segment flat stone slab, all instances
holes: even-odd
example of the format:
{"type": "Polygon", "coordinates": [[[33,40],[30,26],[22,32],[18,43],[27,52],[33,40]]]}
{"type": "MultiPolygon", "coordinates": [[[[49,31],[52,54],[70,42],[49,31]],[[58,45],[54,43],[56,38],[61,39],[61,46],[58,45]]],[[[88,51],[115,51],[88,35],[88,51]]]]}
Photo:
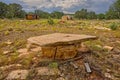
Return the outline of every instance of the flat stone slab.
{"type": "Polygon", "coordinates": [[[32,49],[41,47],[42,48],[37,50],[42,52],[42,57],[46,58],[55,59],[67,59],[72,58],[76,56],[81,47],[81,42],[85,42],[84,41],[96,39],[96,36],[83,35],[71,34],[57,33],[53,33],[55,34],[41,35],[43,36],[32,37],[28,39],[28,43],[27,47],[28,51],[32,51],[32,49]]]}
{"type": "Polygon", "coordinates": [[[8,76],[6,79],[7,80],[22,80],[20,79],[25,80],[27,77],[29,72],[27,71],[29,70],[14,70],[16,71],[12,71],[8,76]]]}
{"type": "Polygon", "coordinates": [[[38,75],[44,76],[47,75],[47,76],[54,75],[60,75],[60,73],[59,69],[55,68],[43,67],[39,67],[38,69],[37,67],[38,75]]]}
{"type": "Polygon", "coordinates": [[[28,43],[36,44],[40,46],[53,45],[57,45],[64,44],[67,43],[65,44],[70,44],[79,42],[91,39],[96,39],[96,36],[84,35],[71,34],[57,33],[53,33],[55,34],[41,35],[43,36],[32,37],[28,39],[28,43]]]}

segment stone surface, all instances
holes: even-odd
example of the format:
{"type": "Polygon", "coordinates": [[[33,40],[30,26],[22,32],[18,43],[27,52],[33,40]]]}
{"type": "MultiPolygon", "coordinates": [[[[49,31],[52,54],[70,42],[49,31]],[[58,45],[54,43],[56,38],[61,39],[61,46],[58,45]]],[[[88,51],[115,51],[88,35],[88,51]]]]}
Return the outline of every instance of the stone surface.
{"type": "Polygon", "coordinates": [[[62,77],[58,78],[55,80],[66,80],[62,77]]]}
{"type": "Polygon", "coordinates": [[[13,67],[16,68],[22,67],[22,65],[20,64],[13,64],[9,65],[0,67],[1,70],[5,70],[13,68],[13,67]]]}
{"type": "Polygon", "coordinates": [[[38,69],[37,67],[38,75],[44,76],[45,75],[51,76],[49,75],[60,75],[60,71],[56,68],[43,67],[39,67],[38,69]]]}
{"type": "Polygon", "coordinates": [[[4,51],[3,54],[5,55],[10,53],[12,51],[4,51]]]}
{"type": "Polygon", "coordinates": [[[41,51],[41,47],[39,47],[31,49],[32,52],[40,52],[41,51]]]}
{"type": "Polygon", "coordinates": [[[66,43],[67,44],[71,44],[83,41],[91,39],[96,39],[96,36],[83,35],[69,34],[58,33],[54,33],[54,34],[45,35],[34,37],[32,37],[28,39],[28,43],[35,44],[40,46],[53,45],[60,45],[61,43],[61,45],[66,43]]]}
{"type": "Polygon", "coordinates": [[[16,71],[12,71],[8,76],[6,79],[7,80],[14,80],[16,79],[19,80],[17,79],[21,80],[19,79],[25,80],[27,78],[28,74],[28,70],[14,70],[16,71]]]}
{"type": "Polygon", "coordinates": [[[29,54],[28,50],[25,48],[24,49],[20,49],[16,52],[20,53],[18,57],[21,57],[29,54]]]}
{"type": "Polygon", "coordinates": [[[16,52],[23,53],[27,53],[28,52],[26,48],[22,48],[24,49],[20,49],[16,52]]]}
{"type": "Polygon", "coordinates": [[[104,27],[96,26],[93,28],[100,30],[111,30],[111,29],[104,27]]]}
{"type": "Polygon", "coordinates": [[[8,40],[9,41],[5,42],[7,45],[11,45],[12,43],[12,42],[8,40]]]}
{"type": "Polygon", "coordinates": [[[104,46],[103,48],[107,50],[112,51],[114,48],[110,46],[104,46]]]}
{"type": "MultiPolygon", "coordinates": [[[[34,50],[34,52],[40,51],[42,52],[42,56],[45,57],[53,59],[67,59],[75,57],[79,48],[81,47],[81,42],[91,39],[96,39],[96,37],[94,36],[84,35],[68,34],[58,33],[56,33],[52,34],[46,35],[34,37],[28,39],[28,43],[27,48],[29,51],[33,51],[34,48],[35,49],[37,50],[34,50]],[[40,46],[40,50],[39,48],[40,46]]],[[[85,51],[85,48],[84,49],[85,51]]]]}

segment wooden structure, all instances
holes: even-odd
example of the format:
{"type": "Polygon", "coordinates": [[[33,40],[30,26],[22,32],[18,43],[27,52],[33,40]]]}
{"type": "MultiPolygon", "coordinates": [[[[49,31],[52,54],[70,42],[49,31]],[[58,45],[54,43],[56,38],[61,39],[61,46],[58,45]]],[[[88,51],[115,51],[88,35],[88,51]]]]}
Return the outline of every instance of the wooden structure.
{"type": "Polygon", "coordinates": [[[67,59],[75,57],[77,55],[78,51],[81,47],[81,42],[83,42],[87,40],[93,39],[97,39],[96,38],[95,36],[83,35],[69,34],[57,33],[53,33],[55,34],[44,35],[42,36],[32,37],[28,39],[28,44],[27,48],[29,51],[34,48],[41,48],[42,56],[47,58],[54,59],[67,59]]]}
{"type": "Polygon", "coordinates": [[[35,14],[27,14],[26,17],[27,20],[34,20],[39,19],[39,16],[35,14]]]}

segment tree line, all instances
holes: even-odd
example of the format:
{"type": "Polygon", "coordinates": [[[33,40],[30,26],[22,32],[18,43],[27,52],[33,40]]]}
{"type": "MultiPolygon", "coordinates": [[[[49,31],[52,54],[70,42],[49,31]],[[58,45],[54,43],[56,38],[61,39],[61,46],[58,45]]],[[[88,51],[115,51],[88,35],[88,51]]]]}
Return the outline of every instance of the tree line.
{"type": "MultiPolygon", "coordinates": [[[[7,4],[2,2],[0,2],[0,18],[24,18],[26,14],[35,14],[37,15],[41,18],[45,18],[46,19],[50,17],[57,19],[60,19],[64,14],[63,12],[55,11],[51,13],[46,12],[38,9],[33,12],[27,12],[24,10],[23,9],[21,5],[16,3],[7,4]]],[[[97,14],[93,11],[89,11],[86,9],[82,9],[75,12],[75,14],[72,14],[73,17],[77,19],[120,19],[120,0],[116,0],[109,8],[107,12],[103,13],[97,14]]]]}

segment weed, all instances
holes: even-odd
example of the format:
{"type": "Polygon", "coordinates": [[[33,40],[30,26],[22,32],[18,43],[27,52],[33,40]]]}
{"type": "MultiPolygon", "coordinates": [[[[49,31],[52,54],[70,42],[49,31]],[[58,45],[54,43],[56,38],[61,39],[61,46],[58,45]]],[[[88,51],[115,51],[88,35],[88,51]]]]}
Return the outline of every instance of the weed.
{"type": "Polygon", "coordinates": [[[118,26],[116,23],[111,23],[109,27],[110,27],[111,30],[117,30],[118,26]]]}
{"type": "Polygon", "coordinates": [[[53,19],[51,17],[50,19],[49,17],[48,22],[49,25],[53,25],[54,23],[53,19]]]}
{"type": "Polygon", "coordinates": [[[10,30],[9,32],[8,30],[4,32],[4,35],[9,35],[10,34],[10,30]]]}
{"type": "Polygon", "coordinates": [[[54,62],[52,63],[50,63],[49,66],[51,68],[57,68],[58,67],[58,63],[54,62]]]}

